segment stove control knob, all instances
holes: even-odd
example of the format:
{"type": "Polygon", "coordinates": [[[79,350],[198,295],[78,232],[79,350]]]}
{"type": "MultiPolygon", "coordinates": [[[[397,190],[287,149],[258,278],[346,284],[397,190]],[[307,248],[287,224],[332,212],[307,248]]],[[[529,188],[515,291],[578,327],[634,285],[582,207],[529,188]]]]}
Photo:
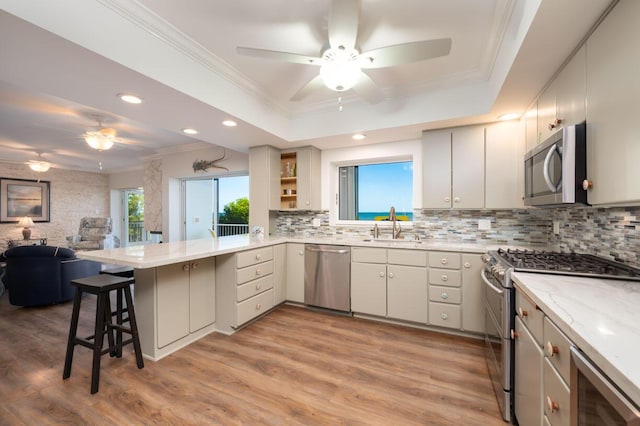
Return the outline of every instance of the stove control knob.
{"type": "Polygon", "coordinates": [[[501,266],[498,266],[497,270],[497,274],[500,279],[504,279],[505,275],[505,268],[501,266]]]}

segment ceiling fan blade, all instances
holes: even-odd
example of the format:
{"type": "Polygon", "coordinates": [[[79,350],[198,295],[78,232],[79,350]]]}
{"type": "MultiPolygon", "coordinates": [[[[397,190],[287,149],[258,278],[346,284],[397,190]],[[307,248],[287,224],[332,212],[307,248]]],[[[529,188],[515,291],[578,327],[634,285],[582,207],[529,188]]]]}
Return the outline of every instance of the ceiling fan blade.
{"type": "Polygon", "coordinates": [[[276,60],[293,63],[318,65],[322,65],[322,59],[318,57],[314,57],[292,53],[245,47],[237,47],[236,50],[238,54],[255,57],[276,60]]]}
{"type": "Polygon", "coordinates": [[[378,103],[383,99],[382,93],[375,83],[368,75],[361,71],[358,82],[352,89],[360,96],[368,102],[373,104],[378,103]]]}
{"type": "Polygon", "coordinates": [[[328,20],[328,27],[329,43],[332,49],[337,49],[342,45],[346,50],[350,50],[355,47],[357,36],[360,11],[360,0],[334,0],[332,1],[328,20]]]}
{"type": "Polygon", "coordinates": [[[387,67],[410,63],[447,55],[448,55],[451,49],[451,38],[438,39],[407,43],[396,45],[383,47],[365,52],[361,54],[361,68],[370,69],[387,67]]]}
{"type": "Polygon", "coordinates": [[[310,81],[304,86],[295,93],[293,97],[290,98],[291,101],[299,101],[303,99],[307,96],[312,92],[321,89],[324,85],[323,81],[320,75],[318,75],[310,81]]]}

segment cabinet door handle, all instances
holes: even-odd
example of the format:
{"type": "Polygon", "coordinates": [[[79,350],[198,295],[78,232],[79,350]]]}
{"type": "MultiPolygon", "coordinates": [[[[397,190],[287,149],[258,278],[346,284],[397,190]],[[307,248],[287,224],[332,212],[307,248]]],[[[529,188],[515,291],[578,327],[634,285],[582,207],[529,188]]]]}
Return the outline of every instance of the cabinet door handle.
{"type": "Polygon", "coordinates": [[[256,269],[256,275],[261,275],[261,270],[260,269],[256,269]]]}
{"type": "Polygon", "coordinates": [[[261,283],[257,283],[255,287],[257,289],[255,290],[260,290],[261,288],[261,283]]]}
{"type": "Polygon", "coordinates": [[[385,272],[380,272],[379,275],[381,277],[385,277],[385,272]]]}
{"type": "Polygon", "coordinates": [[[518,308],[518,315],[522,318],[529,316],[527,310],[521,307],[522,308],[518,308]]]}
{"type": "Polygon", "coordinates": [[[449,196],[445,196],[443,199],[444,202],[446,203],[450,203],[451,199],[449,196]]]}
{"type": "Polygon", "coordinates": [[[261,254],[258,254],[255,256],[256,260],[260,260],[262,258],[261,254]]]}
{"type": "Polygon", "coordinates": [[[446,300],[447,298],[448,300],[448,294],[445,292],[444,291],[441,295],[441,298],[446,300]]]}
{"type": "Polygon", "coordinates": [[[198,265],[197,261],[196,263],[195,261],[193,264],[192,262],[191,268],[195,270],[196,268],[197,270],[198,265]]]}
{"type": "Polygon", "coordinates": [[[518,339],[519,335],[518,334],[514,329],[511,329],[510,333],[511,335],[511,339],[514,340],[518,339]]]}
{"type": "Polygon", "coordinates": [[[454,197],[454,203],[460,203],[461,200],[460,197],[454,197]]]}
{"type": "Polygon", "coordinates": [[[441,319],[443,320],[447,320],[448,319],[448,315],[446,313],[442,313],[441,315],[441,319]]]}
{"type": "Polygon", "coordinates": [[[260,310],[261,309],[261,305],[262,304],[258,303],[256,305],[256,310],[260,310]]]}
{"type": "Polygon", "coordinates": [[[389,278],[393,278],[394,276],[395,275],[391,272],[389,272],[388,276],[389,278]]]}
{"type": "Polygon", "coordinates": [[[552,400],[550,396],[547,396],[546,399],[547,406],[550,412],[553,413],[559,410],[559,403],[555,401],[552,400]]]}
{"type": "Polygon", "coordinates": [[[446,275],[442,275],[441,277],[441,281],[446,282],[448,281],[448,276],[446,275]]]}
{"type": "Polygon", "coordinates": [[[446,258],[441,258],[441,264],[446,265],[448,263],[448,259],[446,258]]]}
{"type": "Polygon", "coordinates": [[[184,264],[182,268],[184,272],[188,272],[189,270],[189,266],[188,264],[184,264]]]}
{"type": "Polygon", "coordinates": [[[471,263],[469,262],[465,262],[464,265],[465,268],[469,268],[471,267],[471,263]]]}
{"type": "Polygon", "coordinates": [[[303,256],[304,255],[304,251],[302,250],[300,250],[299,253],[300,256],[303,256]]]}
{"type": "Polygon", "coordinates": [[[552,357],[560,352],[558,346],[553,345],[551,341],[548,341],[545,346],[545,351],[548,357],[552,357]]]}

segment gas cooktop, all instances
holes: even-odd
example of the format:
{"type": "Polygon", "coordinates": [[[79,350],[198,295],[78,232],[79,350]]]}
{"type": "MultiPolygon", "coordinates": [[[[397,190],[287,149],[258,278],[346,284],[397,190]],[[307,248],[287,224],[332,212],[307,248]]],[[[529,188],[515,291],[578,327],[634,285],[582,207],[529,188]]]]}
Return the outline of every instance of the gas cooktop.
{"type": "Polygon", "coordinates": [[[516,271],[525,272],[535,272],[582,276],[620,279],[640,281],[640,270],[624,264],[588,254],[530,250],[499,249],[494,253],[516,271]]]}

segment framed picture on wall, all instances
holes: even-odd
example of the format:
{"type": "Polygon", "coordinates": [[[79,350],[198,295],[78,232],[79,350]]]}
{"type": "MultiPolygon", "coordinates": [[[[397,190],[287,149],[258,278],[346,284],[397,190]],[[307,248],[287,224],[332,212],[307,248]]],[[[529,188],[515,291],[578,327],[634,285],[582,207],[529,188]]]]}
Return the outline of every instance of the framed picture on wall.
{"type": "Polygon", "coordinates": [[[0,178],[0,222],[4,223],[11,222],[18,222],[22,217],[29,216],[35,222],[50,222],[50,181],[25,180],[19,179],[0,178]]]}

